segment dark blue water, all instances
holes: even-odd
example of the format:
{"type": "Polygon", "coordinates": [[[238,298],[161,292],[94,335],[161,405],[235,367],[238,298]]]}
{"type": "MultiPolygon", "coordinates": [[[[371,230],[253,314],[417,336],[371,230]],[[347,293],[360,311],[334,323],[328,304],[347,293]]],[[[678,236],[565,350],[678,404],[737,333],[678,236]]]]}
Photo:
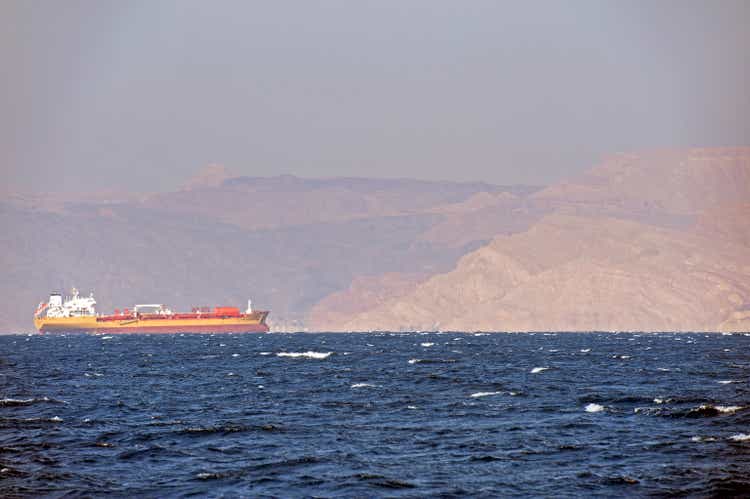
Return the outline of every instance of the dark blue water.
{"type": "Polygon", "coordinates": [[[402,496],[624,496],[641,495],[750,496],[750,335],[661,334],[494,334],[272,334],[267,335],[64,337],[0,336],[0,496],[53,496],[130,495],[141,496],[402,496]],[[283,353],[318,353],[304,356],[278,356],[283,353]]]}

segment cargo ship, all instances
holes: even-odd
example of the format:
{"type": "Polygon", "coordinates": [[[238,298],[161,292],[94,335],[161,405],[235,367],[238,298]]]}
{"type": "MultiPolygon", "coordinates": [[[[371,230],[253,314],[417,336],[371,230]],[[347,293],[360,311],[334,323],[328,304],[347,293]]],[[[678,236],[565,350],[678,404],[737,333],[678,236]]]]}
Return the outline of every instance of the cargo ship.
{"type": "Polygon", "coordinates": [[[80,296],[77,290],[73,289],[70,296],[63,297],[60,293],[51,293],[48,302],[41,302],[34,315],[34,325],[41,334],[68,333],[117,334],[142,333],[146,334],[165,333],[261,333],[268,332],[269,328],[265,321],[269,312],[253,310],[249,299],[246,311],[241,312],[239,308],[227,306],[207,307],[194,307],[190,313],[176,313],[161,304],[137,304],[131,309],[116,310],[110,315],[98,315],[95,310],[96,302],[92,293],[87,297],[80,296]]]}

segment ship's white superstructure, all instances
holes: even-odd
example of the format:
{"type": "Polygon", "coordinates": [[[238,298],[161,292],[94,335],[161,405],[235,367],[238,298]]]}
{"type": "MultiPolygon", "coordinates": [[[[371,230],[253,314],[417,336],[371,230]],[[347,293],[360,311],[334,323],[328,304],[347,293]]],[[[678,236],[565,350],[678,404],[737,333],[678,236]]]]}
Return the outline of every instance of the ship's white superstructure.
{"type": "Polygon", "coordinates": [[[173,314],[172,310],[166,307],[162,304],[138,304],[134,306],[134,313],[147,313],[161,315],[171,315],[173,314]]]}
{"type": "Polygon", "coordinates": [[[70,296],[63,297],[60,293],[52,293],[46,306],[41,304],[36,315],[39,316],[46,308],[46,316],[50,318],[78,317],[95,316],[96,314],[95,308],[96,302],[92,293],[87,297],[80,297],[77,289],[73,288],[70,296]]]}

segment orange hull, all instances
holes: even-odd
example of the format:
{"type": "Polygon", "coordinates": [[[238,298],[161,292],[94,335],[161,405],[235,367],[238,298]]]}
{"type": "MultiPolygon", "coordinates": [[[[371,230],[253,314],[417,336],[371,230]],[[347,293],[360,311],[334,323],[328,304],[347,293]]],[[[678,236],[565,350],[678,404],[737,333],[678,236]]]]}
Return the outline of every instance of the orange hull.
{"type": "Polygon", "coordinates": [[[239,333],[264,333],[269,331],[269,327],[265,324],[249,324],[247,325],[231,325],[209,326],[200,325],[184,326],[140,326],[124,328],[118,327],[98,327],[95,331],[81,330],[69,330],[65,332],[77,333],[87,333],[92,332],[98,334],[172,334],[183,333],[190,334],[239,333]]]}
{"type": "Polygon", "coordinates": [[[214,314],[199,318],[191,317],[187,318],[188,314],[177,314],[165,316],[149,315],[139,316],[120,316],[52,318],[35,318],[35,325],[41,334],[72,333],[118,334],[160,334],[193,333],[205,334],[220,333],[261,333],[268,332],[269,328],[265,321],[268,312],[262,311],[256,311],[249,314],[239,314],[235,316],[218,316],[214,314]]]}

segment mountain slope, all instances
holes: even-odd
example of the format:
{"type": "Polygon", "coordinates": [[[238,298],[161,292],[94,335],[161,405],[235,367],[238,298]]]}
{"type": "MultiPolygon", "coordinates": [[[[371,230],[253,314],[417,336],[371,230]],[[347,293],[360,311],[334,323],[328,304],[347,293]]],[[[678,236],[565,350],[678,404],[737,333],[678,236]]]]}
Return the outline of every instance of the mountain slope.
{"type": "Polygon", "coordinates": [[[333,309],[332,301],[317,305],[315,318],[337,317],[338,321],[316,322],[315,328],[338,330],[406,329],[503,330],[746,330],[750,325],[750,204],[750,149],[680,150],[615,157],[577,179],[533,193],[524,203],[537,214],[552,211],[525,231],[496,237],[491,243],[463,257],[452,271],[436,276],[370,308],[344,317],[333,309]]]}
{"type": "Polygon", "coordinates": [[[750,309],[750,248],[731,243],[716,244],[709,238],[622,220],[587,218],[552,214],[526,233],[499,237],[490,244],[462,258],[454,270],[431,278],[409,294],[352,317],[337,328],[348,330],[388,329],[501,330],[721,330],[739,312],[750,309]]]}

